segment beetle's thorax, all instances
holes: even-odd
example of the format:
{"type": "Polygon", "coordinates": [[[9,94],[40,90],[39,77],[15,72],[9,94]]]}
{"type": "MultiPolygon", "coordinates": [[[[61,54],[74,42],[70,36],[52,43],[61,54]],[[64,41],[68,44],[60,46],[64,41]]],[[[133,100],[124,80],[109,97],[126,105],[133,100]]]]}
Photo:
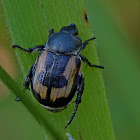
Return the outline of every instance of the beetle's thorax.
{"type": "Polygon", "coordinates": [[[44,49],[48,50],[49,51],[53,52],[57,54],[72,55],[77,55],[81,52],[82,48],[82,41],[80,37],[72,34],[68,32],[64,31],[60,31],[55,33],[51,35],[50,35],[45,45],[44,49]]]}

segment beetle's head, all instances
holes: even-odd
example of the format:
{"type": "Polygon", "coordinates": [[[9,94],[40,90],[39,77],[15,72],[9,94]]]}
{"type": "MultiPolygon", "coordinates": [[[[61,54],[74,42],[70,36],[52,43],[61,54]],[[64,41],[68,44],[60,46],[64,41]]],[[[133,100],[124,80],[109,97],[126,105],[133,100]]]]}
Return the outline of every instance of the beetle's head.
{"type": "Polygon", "coordinates": [[[73,35],[78,35],[78,31],[75,24],[73,23],[72,23],[68,26],[66,26],[62,27],[60,31],[65,32],[71,33],[73,35]]]}

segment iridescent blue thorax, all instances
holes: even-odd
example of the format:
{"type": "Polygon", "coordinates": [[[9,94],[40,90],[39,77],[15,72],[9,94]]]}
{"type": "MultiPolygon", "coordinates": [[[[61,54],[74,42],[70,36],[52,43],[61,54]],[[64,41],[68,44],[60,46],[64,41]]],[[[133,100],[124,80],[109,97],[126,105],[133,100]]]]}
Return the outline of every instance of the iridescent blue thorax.
{"type": "Polygon", "coordinates": [[[53,34],[49,37],[49,38],[47,42],[46,41],[45,49],[59,54],[71,54],[76,55],[80,53],[81,52],[82,42],[80,38],[80,37],[70,34],[72,33],[64,32],[58,32],[53,34]]]}

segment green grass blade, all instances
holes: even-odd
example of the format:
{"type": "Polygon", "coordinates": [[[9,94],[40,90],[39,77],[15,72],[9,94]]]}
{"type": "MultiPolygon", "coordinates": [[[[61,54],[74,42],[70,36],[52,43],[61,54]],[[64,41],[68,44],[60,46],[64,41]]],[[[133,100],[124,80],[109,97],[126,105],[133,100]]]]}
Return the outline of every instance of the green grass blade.
{"type": "MultiPolygon", "coordinates": [[[[45,44],[48,36],[48,30],[54,28],[55,31],[59,31],[62,26],[72,23],[76,24],[79,32],[79,36],[81,37],[83,41],[92,37],[93,37],[90,28],[89,23],[85,23],[84,14],[85,9],[83,1],[65,1],[61,0],[57,1],[41,0],[17,0],[2,0],[2,2],[13,42],[25,48],[30,48],[41,44],[45,44]]],[[[53,133],[60,128],[60,137],[65,135],[66,133],[70,133],[76,140],[81,139],[95,139],[99,140],[101,139],[110,140],[114,139],[110,117],[105,94],[104,85],[100,69],[96,68],[93,69],[85,66],[84,64],[83,70],[85,77],[85,88],[84,93],[82,98],[82,102],[79,106],[76,116],[70,126],[64,131],[64,128],[70,117],[74,109],[75,105],[71,104],[67,109],[62,112],[58,113],[54,115],[50,114],[38,105],[34,98],[29,94],[24,95],[23,100],[27,106],[33,105],[37,107],[35,113],[32,112],[34,117],[38,116],[41,120],[42,124],[46,124],[46,120],[46,119],[39,117],[41,114],[44,118],[46,115],[48,122],[53,122],[52,125],[47,124],[50,128],[47,128],[53,133]]],[[[18,79],[20,84],[24,82],[27,72],[34,62],[38,54],[38,53],[31,54],[25,53],[20,50],[16,49],[17,58],[23,73],[24,78],[18,79]]],[[[94,64],[99,64],[97,57],[97,53],[92,40],[87,47],[82,53],[84,55],[94,64]]]]}

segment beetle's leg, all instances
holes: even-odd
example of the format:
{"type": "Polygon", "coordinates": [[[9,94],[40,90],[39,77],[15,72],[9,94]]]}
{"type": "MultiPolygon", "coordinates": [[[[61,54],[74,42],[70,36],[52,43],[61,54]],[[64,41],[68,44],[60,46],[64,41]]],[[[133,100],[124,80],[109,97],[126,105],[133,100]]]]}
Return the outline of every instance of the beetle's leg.
{"type": "Polygon", "coordinates": [[[42,50],[44,47],[44,45],[39,45],[32,48],[26,49],[23,48],[16,44],[15,44],[11,47],[16,48],[18,48],[26,52],[29,52],[30,53],[42,50]]]}
{"type": "Polygon", "coordinates": [[[54,29],[50,29],[52,30],[49,30],[49,36],[54,33],[54,29]]]}
{"type": "Polygon", "coordinates": [[[79,89],[77,94],[77,98],[75,102],[76,104],[75,108],[72,115],[70,119],[65,127],[65,130],[72,121],[77,111],[78,107],[81,102],[81,98],[84,88],[84,77],[82,73],[81,77],[81,81],[79,89]]]}
{"type": "Polygon", "coordinates": [[[29,86],[31,82],[32,77],[32,73],[33,65],[28,72],[27,77],[26,75],[26,79],[23,85],[24,85],[25,89],[29,89],[30,90],[29,86]]]}
{"type": "Polygon", "coordinates": [[[104,69],[104,66],[94,65],[92,65],[86,57],[80,54],[79,56],[80,56],[83,62],[84,62],[91,67],[96,67],[104,69]]]}
{"type": "MultiPolygon", "coordinates": [[[[31,82],[32,74],[33,65],[28,72],[26,79],[23,85],[24,85],[25,89],[29,89],[30,90],[29,86],[31,82]]],[[[16,97],[15,95],[15,101],[20,101],[21,99],[21,97],[16,97]]]]}
{"type": "Polygon", "coordinates": [[[83,50],[85,48],[88,43],[89,45],[88,41],[96,39],[94,36],[93,38],[91,38],[87,40],[83,43],[83,50]]]}

